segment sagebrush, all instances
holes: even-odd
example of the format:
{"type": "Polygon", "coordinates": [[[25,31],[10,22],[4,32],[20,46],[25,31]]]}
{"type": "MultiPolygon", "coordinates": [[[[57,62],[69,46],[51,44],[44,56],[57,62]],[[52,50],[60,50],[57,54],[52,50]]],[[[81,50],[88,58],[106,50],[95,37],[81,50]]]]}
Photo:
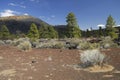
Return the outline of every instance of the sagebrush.
{"type": "Polygon", "coordinates": [[[24,51],[28,51],[32,49],[32,46],[30,42],[28,41],[23,41],[25,42],[21,42],[17,47],[22,50],[24,51]]]}
{"type": "Polygon", "coordinates": [[[103,65],[105,61],[104,61],[106,57],[107,56],[99,51],[101,50],[95,49],[91,50],[82,51],[84,52],[80,54],[80,59],[82,63],[83,63],[85,67],[96,65],[98,65],[102,66],[102,63],[103,65]]]}

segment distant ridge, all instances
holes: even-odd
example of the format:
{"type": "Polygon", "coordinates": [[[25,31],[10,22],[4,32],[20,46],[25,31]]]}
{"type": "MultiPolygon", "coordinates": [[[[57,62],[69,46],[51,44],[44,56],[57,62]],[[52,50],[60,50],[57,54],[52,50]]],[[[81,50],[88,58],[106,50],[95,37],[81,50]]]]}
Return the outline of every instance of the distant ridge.
{"type": "Polygon", "coordinates": [[[10,20],[23,21],[32,21],[36,23],[36,22],[39,23],[43,22],[44,23],[49,24],[45,22],[38,18],[32,17],[33,16],[24,15],[22,16],[12,16],[4,17],[0,17],[0,20],[5,21],[10,20]]]}
{"type": "Polygon", "coordinates": [[[41,19],[30,16],[22,15],[24,16],[14,16],[4,17],[0,17],[0,26],[5,24],[7,26],[11,33],[15,33],[19,31],[19,32],[23,33],[27,33],[30,27],[31,23],[35,23],[38,27],[39,29],[42,23],[43,23],[47,25],[49,25],[49,24],[41,20],[41,19]]]}
{"type": "MultiPolygon", "coordinates": [[[[34,16],[28,16],[25,15],[21,16],[14,16],[4,17],[0,17],[0,28],[2,24],[3,25],[6,25],[8,28],[10,32],[10,33],[15,34],[21,34],[22,33],[27,34],[30,28],[30,26],[33,22],[34,23],[37,25],[38,29],[42,26],[40,25],[43,24],[44,22],[44,24],[49,26],[51,24],[49,24],[46,22],[38,18],[32,17],[34,16]]],[[[58,33],[59,37],[63,37],[64,34],[66,30],[66,25],[55,25],[55,26],[51,25],[52,26],[54,27],[54,28],[58,33]]]]}
{"type": "Polygon", "coordinates": [[[35,18],[31,16],[22,15],[24,16],[12,16],[4,17],[0,17],[0,20],[9,20],[13,19],[17,20],[21,20],[31,18],[35,18]]]}

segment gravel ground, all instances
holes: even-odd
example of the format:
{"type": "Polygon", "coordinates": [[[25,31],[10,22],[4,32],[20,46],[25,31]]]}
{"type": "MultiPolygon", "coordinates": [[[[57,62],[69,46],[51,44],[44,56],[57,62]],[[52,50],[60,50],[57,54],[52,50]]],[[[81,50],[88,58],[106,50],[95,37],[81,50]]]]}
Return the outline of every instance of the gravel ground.
{"type": "Polygon", "coordinates": [[[28,52],[25,52],[21,51],[14,47],[10,46],[0,46],[0,80],[120,80],[120,49],[115,49],[104,50],[103,52],[107,54],[109,57],[108,63],[114,66],[115,68],[113,71],[104,73],[92,73],[80,70],[75,70],[71,67],[69,65],[79,64],[80,62],[79,56],[80,56],[79,52],[78,50],[74,50],[56,49],[34,49],[28,52]]]}

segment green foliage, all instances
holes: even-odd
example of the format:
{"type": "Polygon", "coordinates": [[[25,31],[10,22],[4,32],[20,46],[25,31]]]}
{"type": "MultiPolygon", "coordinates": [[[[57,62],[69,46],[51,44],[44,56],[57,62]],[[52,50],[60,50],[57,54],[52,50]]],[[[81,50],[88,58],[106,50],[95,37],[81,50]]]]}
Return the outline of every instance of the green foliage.
{"type": "Polygon", "coordinates": [[[31,40],[35,40],[39,38],[39,32],[36,25],[33,23],[32,23],[30,27],[30,29],[28,35],[28,36],[31,40]]]}
{"type": "Polygon", "coordinates": [[[66,18],[67,20],[66,19],[67,25],[67,37],[70,38],[79,38],[81,36],[81,32],[78,25],[74,14],[72,12],[68,14],[66,18]]]}
{"type": "Polygon", "coordinates": [[[87,29],[86,33],[86,37],[90,37],[91,35],[89,30],[87,29]]]}
{"type": "Polygon", "coordinates": [[[118,35],[114,32],[113,31],[108,34],[112,37],[110,38],[117,39],[118,37],[118,35]]]}
{"type": "Polygon", "coordinates": [[[0,37],[3,39],[8,39],[10,37],[10,33],[7,27],[5,26],[7,25],[2,25],[1,28],[0,33],[0,37]]]}
{"type": "Polygon", "coordinates": [[[106,27],[107,29],[107,27],[111,27],[115,26],[115,22],[112,16],[110,15],[109,15],[107,20],[106,27]]]}
{"type": "Polygon", "coordinates": [[[114,39],[117,38],[118,38],[118,35],[115,33],[116,31],[115,27],[114,29],[115,23],[115,22],[111,15],[110,15],[107,20],[106,27],[106,36],[109,36],[114,39]]]}
{"type": "Polygon", "coordinates": [[[99,27],[99,37],[105,36],[104,35],[102,28],[103,27],[99,27]]]}
{"type": "Polygon", "coordinates": [[[42,24],[39,31],[40,35],[40,38],[58,38],[58,34],[56,30],[55,32],[55,29],[51,26],[47,26],[49,25],[42,24]]]}

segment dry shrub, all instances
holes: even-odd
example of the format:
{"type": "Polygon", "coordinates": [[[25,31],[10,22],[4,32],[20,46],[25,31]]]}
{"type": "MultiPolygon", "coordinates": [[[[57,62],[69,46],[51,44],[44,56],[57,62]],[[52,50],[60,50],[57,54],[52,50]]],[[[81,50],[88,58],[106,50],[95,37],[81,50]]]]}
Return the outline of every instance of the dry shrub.
{"type": "Polygon", "coordinates": [[[13,41],[12,45],[17,46],[21,43],[25,41],[30,41],[30,39],[26,37],[27,38],[21,38],[13,40],[13,41]]]}
{"type": "Polygon", "coordinates": [[[47,41],[40,42],[36,42],[36,46],[34,47],[39,48],[47,48],[60,49],[64,48],[64,43],[60,41],[54,40],[55,39],[47,41]]]}
{"type": "Polygon", "coordinates": [[[104,61],[106,57],[105,55],[101,53],[98,49],[93,49],[95,50],[90,50],[82,51],[84,52],[80,54],[80,59],[83,65],[83,67],[87,67],[97,65],[102,66],[102,64],[106,61],[104,61]]]}
{"type": "Polygon", "coordinates": [[[100,47],[99,43],[91,43],[86,41],[82,41],[82,43],[81,41],[77,47],[77,49],[83,50],[94,49],[100,48],[100,47]]]}
{"type": "Polygon", "coordinates": [[[17,47],[22,50],[24,51],[28,51],[32,49],[32,46],[30,42],[28,41],[23,41],[25,42],[21,42],[17,47]]]}
{"type": "Polygon", "coordinates": [[[2,40],[0,40],[0,45],[5,45],[5,42],[2,40]]]}
{"type": "Polygon", "coordinates": [[[11,40],[5,40],[5,44],[10,45],[12,45],[13,41],[11,40]]]}
{"type": "Polygon", "coordinates": [[[104,49],[110,48],[117,47],[119,46],[115,43],[114,42],[111,37],[107,36],[109,37],[106,37],[102,38],[102,41],[100,43],[101,48],[106,48],[104,49]]]}

